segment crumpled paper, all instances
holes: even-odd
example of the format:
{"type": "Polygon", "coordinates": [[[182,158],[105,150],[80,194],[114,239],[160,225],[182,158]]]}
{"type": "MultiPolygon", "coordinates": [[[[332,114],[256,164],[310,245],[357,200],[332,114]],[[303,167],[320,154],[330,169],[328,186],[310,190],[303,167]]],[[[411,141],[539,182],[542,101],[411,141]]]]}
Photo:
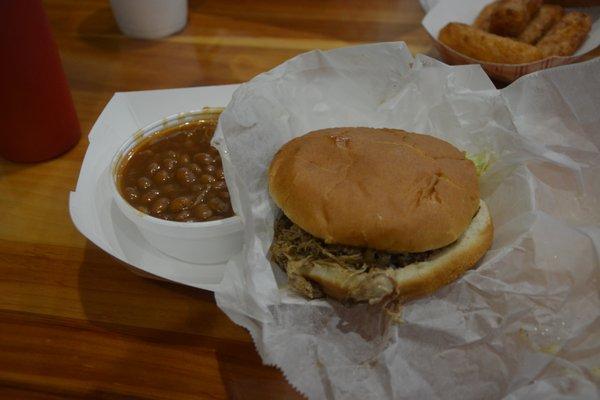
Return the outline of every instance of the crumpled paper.
{"type": "Polygon", "coordinates": [[[216,293],[217,304],[232,320],[249,330],[264,362],[281,369],[291,384],[311,399],[368,399],[597,398],[600,379],[600,203],[600,60],[543,71],[528,76],[498,91],[478,65],[451,67],[423,55],[413,59],[404,43],[384,43],[302,54],[239,87],[221,118],[214,142],[222,151],[227,182],[238,182],[233,192],[234,204],[245,220],[245,251],[227,264],[224,278],[216,293]],[[365,126],[398,128],[435,135],[472,154],[488,152],[494,161],[481,180],[481,191],[496,224],[493,246],[477,267],[452,284],[427,297],[403,305],[401,323],[390,323],[389,316],[366,304],[348,307],[329,300],[308,301],[287,289],[285,274],[266,259],[277,209],[268,194],[266,170],[276,150],[288,140],[312,130],[336,126],[365,126]]]}
{"type": "Polygon", "coordinates": [[[425,12],[429,11],[432,8],[440,1],[438,0],[419,0],[421,5],[425,12]]]}

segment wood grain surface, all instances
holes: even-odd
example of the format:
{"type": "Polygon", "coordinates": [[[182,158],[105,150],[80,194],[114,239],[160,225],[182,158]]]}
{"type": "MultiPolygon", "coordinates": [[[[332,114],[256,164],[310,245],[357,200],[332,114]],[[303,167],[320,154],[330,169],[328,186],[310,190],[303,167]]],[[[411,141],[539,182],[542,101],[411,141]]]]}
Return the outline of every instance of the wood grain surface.
{"type": "Polygon", "coordinates": [[[99,399],[302,399],[277,369],[263,365],[247,332],[229,320],[215,305],[212,293],[139,276],[86,240],[72,225],[68,212],[68,193],[74,189],[87,144],[86,134],[114,92],[121,91],[198,86],[243,82],[293,56],[315,48],[327,49],[362,42],[406,40],[413,52],[427,51],[431,44],[420,24],[423,14],[417,0],[368,2],[344,0],[330,2],[305,0],[285,1],[190,1],[189,25],[180,34],[156,41],[132,40],[119,33],[107,0],[49,0],[44,3],[59,48],[84,135],[76,148],[50,162],[27,165],[0,161],[0,399],[53,399],[78,398],[99,399]]]}
{"type": "Polygon", "coordinates": [[[0,399],[226,399],[302,399],[277,369],[263,365],[247,332],[229,320],[215,305],[212,293],[139,276],[93,245],[72,226],[68,211],[68,194],[73,190],[87,146],[86,134],[114,92],[123,91],[197,86],[243,82],[297,54],[316,48],[328,49],[357,43],[404,40],[413,53],[431,51],[431,42],[420,24],[423,14],[417,0],[270,1],[266,0],[230,1],[190,0],[189,25],[177,35],[154,41],[133,40],[120,35],[106,0],[45,0],[45,7],[59,48],[83,132],[82,139],[74,149],[53,161],[27,165],[0,161],[0,399]]]}

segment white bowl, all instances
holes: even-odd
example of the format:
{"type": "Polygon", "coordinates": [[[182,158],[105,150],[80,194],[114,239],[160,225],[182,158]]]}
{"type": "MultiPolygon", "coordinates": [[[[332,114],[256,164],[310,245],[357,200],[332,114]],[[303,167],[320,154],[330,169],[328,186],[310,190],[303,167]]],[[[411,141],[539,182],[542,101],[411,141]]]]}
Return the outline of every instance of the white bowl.
{"type": "Polygon", "coordinates": [[[205,109],[201,111],[195,111],[173,115],[151,124],[133,134],[119,149],[113,157],[111,164],[112,178],[111,188],[113,197],[118,207],[123,213],[139,230],[141,234],[149,243],[162,252],[168,255],[187,262],[199,264],[211,264],[225,262],[233,255],[242,249],[243,241],[243,226],[242,219],[237,215],[225,219],[203,222],[183,222],[169,221],[153,217],[139,211],[129,204],[122,196],[118,188],[117,177],[117,172],[124,155],[137,145],[141,138],[147,137],[165,129],[190,121],[205,120],[217,121],[222,109],[205,109]]]}

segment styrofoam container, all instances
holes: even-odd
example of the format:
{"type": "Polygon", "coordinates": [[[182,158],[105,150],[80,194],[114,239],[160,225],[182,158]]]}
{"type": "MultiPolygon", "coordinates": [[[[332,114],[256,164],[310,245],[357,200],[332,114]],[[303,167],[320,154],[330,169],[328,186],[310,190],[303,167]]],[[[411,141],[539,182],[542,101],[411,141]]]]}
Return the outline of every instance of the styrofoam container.
{"type": "Polygon", "coordinates": [[[111,185],[112,195],[119,210],[137,227],[144,238],[153,246],[165,254],[187,262],[198,264],[213,264],[226,261],[234,254],[242,250],[243,240],[243,224],[241,218],[236,215],[225,219],[202,222],[180,222],[163,220],[143,213],[131,206],[122,196],[118,188],[117,174],[124,155],[137,146],[142,139],[153,135],[160,131],[192,121],[205,120],[217,121],[222,109],[205,109],[200,111],[195,111],[173,115],[151,124],[134,133],[126,140],[113,157],[111,164],[111,185]]]}
{"type": "Polygon", "coordinates": [[[504,82],[511,82],[524,75],[547,68],[579,62],[585,59],[586,55],[600,45],[600,21],[598,17],[600,7],[590,7],[577,10],[585,12],[592,16],[593,25],[587,39],[582,45],[572,56],[564,57],[553,57],[525,64],[505,64],[479,61],[455,51],[438,40],[439,31],[450,22],[472,23],[484,6],[495,0],[443,0],[432,8],[423,19],[422,24],[430,36],[442,59],[448,64],[480,64],[489,76],[504,82]]]}

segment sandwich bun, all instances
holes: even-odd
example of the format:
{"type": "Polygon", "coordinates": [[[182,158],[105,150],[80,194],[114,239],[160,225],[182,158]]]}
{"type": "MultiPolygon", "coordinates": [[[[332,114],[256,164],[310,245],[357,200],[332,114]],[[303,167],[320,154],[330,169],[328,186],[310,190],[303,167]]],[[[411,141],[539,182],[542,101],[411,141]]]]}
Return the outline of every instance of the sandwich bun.
{"type": "Polygon", "coordinates": [[[353,272],[338,266],[316,262],[306,267],[301,282],[306,285],[316,284],[329,297],[346,303],[365,302],[372,304],[380,303],[385,300],[393,300],[401,303],[427,295],[454,281],[475,265],[484,255],[491,245],[493,237],[493,224],[486,204],[481,200],[479,210],[468,228],[456,242],[435,252],[427,260],[407,265],[401,268],[373,269],[367,272],[353,272]]]}
{"type": "Polygon", "coordinates": [[[392,253],[421,252],[442,248],[458,240],[472,223],[474,216],[481,210],[477,176],[475,166],[463,153],[450,144],[435,137],[394,129],[358,128],[332,128],[315,131],[294,139],[284,145],[276,154],[269,168],[269,188],[271,196],[288,218],[304,230],[328,243],[370,248],[392,253]]]}
{"type": "Polygon", "coordinates": [[[395,285],[395,295],[402,302],[427,295],[454,281],[464,274],[467,270],[475,266],[478,261],[482,258],[490,247],[493,239],[493,226],[489,211],[484,201],[481,199],[479,210],[467,229],[455,243],[441,250],[426,261],[413,264],[394,270],[389,271],[395,285]]]}

